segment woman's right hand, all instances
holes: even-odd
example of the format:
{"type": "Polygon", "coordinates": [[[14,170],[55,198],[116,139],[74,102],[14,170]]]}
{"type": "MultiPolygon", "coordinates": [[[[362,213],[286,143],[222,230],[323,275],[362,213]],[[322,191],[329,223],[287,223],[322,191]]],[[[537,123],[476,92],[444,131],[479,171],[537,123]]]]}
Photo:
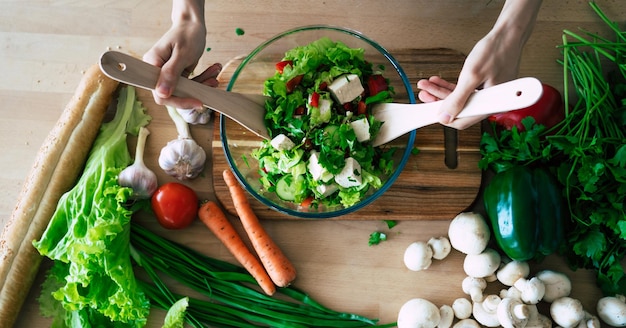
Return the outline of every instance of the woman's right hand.
{"type": "MultiPolygon", "coordinates": [[[[172,14],[172,26],[152,47],[143,57],[145,61],[162,69],[153,94],[156,104],[167,105],[177,108],[186,109],[202,109],[202,104],[199,100],[192,98],[183,98],[171,96],[180,76],[187,77],[191,75],[204,51],[206,42],[206,29],[204,17],[204,6],[202,0],[174,0],[172,14]]],[[[217,76],[221,70],[221,64],[213,64],[194,79],[211,86],[217,86],[217,76]]]]}

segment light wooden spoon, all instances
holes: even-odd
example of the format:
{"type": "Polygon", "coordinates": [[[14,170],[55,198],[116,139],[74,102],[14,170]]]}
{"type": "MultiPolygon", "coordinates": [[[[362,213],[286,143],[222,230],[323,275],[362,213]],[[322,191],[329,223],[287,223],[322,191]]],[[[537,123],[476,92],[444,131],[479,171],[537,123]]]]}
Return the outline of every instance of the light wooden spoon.
{"type": "MultiPolygon", "coordinates": [[[[264,105],[266,97],[261,95],[254,95],[229,92],[207,86],[189,79],[181,77],[172,95],[180,97],[189,97],[199,99],[206,106],[232,119],[256,134],[262,138],[269,139],[269,135],[264,121],[265,110],[264,105]]],[[[528,107],[536,102],[542,94],[541,82],[534,78],[521,78],[478,91],[471,95],[463,110],[457,117],[466,117],[480,115],[485,115],[528,107]]],[[[418,104],[385,103],[375,105],[372,112],[377,119],[384,122],[376,138],[373,142],[373,146],[379,146],[395,139],[413,130],[439,122],[437,115],[442,102],[433,102],[418,104]]],[[[155,89],[160,69],[141,60],[126,54],[114,51],[109,51],[102,54],[100,61],[101,70],[112,79],[134,86],[151,90],[155,89]]]]}

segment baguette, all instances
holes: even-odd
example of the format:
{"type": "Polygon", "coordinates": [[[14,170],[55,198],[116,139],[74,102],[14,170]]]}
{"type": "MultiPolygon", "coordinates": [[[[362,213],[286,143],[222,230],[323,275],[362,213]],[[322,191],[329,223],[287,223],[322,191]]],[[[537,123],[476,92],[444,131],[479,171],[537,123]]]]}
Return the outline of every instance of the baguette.
{"type": "Polygon", "coordinates": [[[33,240],[40,239],[50,220],[62,195],[73,187],[82,170],[87,157],[100,128],[113,95],[119,83],[105,76],[97,65],[93,65],[84,74],[74,94],[37,154],[30,173],[26,178],[14,209],[0,237],[0,314],[0,322],[2,326],[13,326],[29,290],[37,274],[42,257],[32,245],[33,240]]]}

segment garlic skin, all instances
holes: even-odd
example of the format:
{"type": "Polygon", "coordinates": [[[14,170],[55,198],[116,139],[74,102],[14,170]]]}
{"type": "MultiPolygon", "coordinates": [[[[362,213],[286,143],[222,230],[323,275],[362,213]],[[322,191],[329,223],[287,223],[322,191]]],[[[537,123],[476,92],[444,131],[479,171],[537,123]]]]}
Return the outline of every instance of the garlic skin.
{"type": "Polygon", "coordinates": [[[169,175],[174,177],[179,180],[195,179],[203,170],[206,159],[206,154],[203,148],[198,145],[193,139],[183,138],[179,138],[169,142],[161,151],[158,162],[160,167],[169,175]]]}
{"type": "Polygon", "coordinates": [[[188,123],[194,125],[200,125],[207,124],[210,120],[212,116],[212,110],[204,106],[201,110],[191,109],[177,109],[178,114],[188,123]]]}
{"type": "Polygon", "coordinates": [[[137,144],[135,154],[135,159],[133,164],[127,167],[118,174],[118,182],[120,186],[133,189],[132,199],[149,199],[158,187],[158,182],[156,174],[146,166],[143,160],[143,154],[147,137],[150,133],[148,129],[142,126],[139,131],[137,144]]]}
{"type": "Polygon", "coordinates": [[[203,171],[206,160],[206,153],[202,147],[198,145],[196,141],[192,139],[187,121],[186,122],[174,107],[167,106],[168,113],[174,122],[178,133],[178,138],[170,141],[161,150],[158,161],[160,166],[168,175],[172,176],[181,181],[195,178],[203,171]]]}

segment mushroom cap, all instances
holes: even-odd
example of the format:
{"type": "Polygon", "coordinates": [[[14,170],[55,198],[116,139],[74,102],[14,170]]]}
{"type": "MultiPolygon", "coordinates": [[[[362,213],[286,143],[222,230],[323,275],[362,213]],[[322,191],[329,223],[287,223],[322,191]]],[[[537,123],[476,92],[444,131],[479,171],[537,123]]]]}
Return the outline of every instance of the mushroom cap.
{"type": "Polygon", "coordinates": [[[432,260],[433,252],[431,248],[428,244],[424,242],[418,241],[410,244],[405,251],[404,256],[404,263],[409,270],[416,271],[424,270],[430,267],[432,260]]]}
{"type": "Polygon", "coordinates": [[[432,258],[437,260],[441,260],[448,256],[451,250],[451,245],[449,240],[445,237],[440,237],[436,238],[432,237],[427,243],[431,248],[433,253],[432,258]]]}
{"type": "Polygon", "coordinates": [[[585,313],[582,303],[579,300],[568,297],[562,297],[553,301],[550,307],[550,314],[555,323],[564,328],[569,328],[574,327],[584,319],[585,313]]]}
{"type": "Polygon", "coordinates": [[[517,261],[513,260],[503,265],[497,270],[496,274],[498,281],[499,281],[506,286],[512,286],[519,279],[528,277],[530,272],[530,268],[528,263],[524,261],[517,261]]]}
{"type": "Polygon", "coordinates": [[[544,296],[542,300],[550,303],[559,298],[570,295],[572,287],[571,282],[568,276],[562,273],[550,270],[545,270],[538,272],[535,276],[543,282],[545,286],[545,291],[544,296]]]}
{"type": "Polygon", "coordinates": [[[457,215],[450,223],[448,231],[448,236],[452,247],[465,254],[480,254],[486,248],[490,238],[490,230],[484,218],[479,213],[469,212],[464,212],[457,215]]]}
{"type": "Polygon", "coordinates": [[[437,326],[441,319],[439,309],[434,304],[427,300],[419,298],[413,298],[408,301],[401,307],[398,315],[397,324],[397,328],[433,328],[437,326]]]}
{"type": "Polygon", "coordinates": [[[464,270],[467,275],[473,277],[484,278],[493,275],[498,268],[499,267],[501,258],[498,252],[490,248],[486,248],[482,253],[478,254],[470,254],[466,255],[463,265],[464,270]]]}
{"type": "Polygon", "coordinates": [[[618,298],[610,296],[608,297],[604,297],[599,300],[597,304],[597,312],[600,319],[607,324],[616,327],[626,327],[626,303],[618,298]]]}
{"type": "Polygon", "coordinates": [[[519,299],[509,298],[504,298],[498,306],[497,311],[497,315],[499,323],[505,328],[521,328],[526,326],[530,312],[529,311],[525,304],[522,303],[519,299]]]}

